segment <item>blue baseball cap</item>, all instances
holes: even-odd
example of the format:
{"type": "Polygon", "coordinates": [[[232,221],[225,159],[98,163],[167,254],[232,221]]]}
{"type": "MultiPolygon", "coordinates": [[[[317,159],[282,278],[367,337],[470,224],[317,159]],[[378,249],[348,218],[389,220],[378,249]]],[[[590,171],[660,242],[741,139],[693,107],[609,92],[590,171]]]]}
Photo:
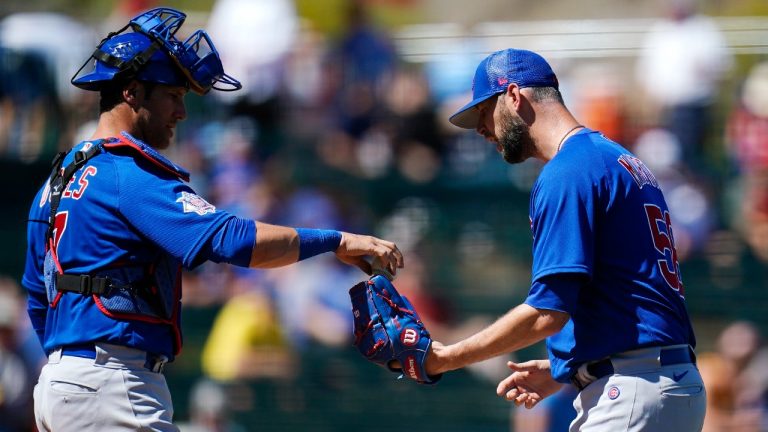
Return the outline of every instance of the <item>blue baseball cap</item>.
{"type": "Polygon", "coordinates": [[[479,118],[479,113],[474,107],[493,96],[506,91],[509,84],[516,83],[520,88],[533,87],[551,87],[558,88],[559,84],[557,78],[547,61],[540,55],[531,51],[514,49],[507,49],[492,53],[479,64],[476,70],[472,86],[473,100],[461,108],[448,119],[451,123],[461,128],[472,129],[476,128],[479,118]]]}

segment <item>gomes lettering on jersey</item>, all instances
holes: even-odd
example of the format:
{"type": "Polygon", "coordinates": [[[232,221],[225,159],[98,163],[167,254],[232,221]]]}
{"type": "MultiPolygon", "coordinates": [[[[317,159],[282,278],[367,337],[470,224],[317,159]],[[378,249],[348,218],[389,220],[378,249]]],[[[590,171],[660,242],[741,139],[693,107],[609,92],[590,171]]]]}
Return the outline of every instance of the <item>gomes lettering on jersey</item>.
{"type": "Polygon", "coordinates": [[[657,261],[660,272],[669,287],[676,291],[684,298],[684,290],[679,268],[678,256],[676,251],[669,212],[663,210],[658,206],[651,204],[645,204],[645,210],[649,225],[654,247],[661,256],[657,261]]]}
{"type": "Polygon", "coordinates": [[[73,176],[64,191],[62,197],[65,198],[71,198],[78,200],[82,197],[89,184],[88,176],[96,176],[98,171],[96,167],[92,166],[88,166],[81,169],[81,174],[78,176],[73,176]],[[71,189],[76,182],[77,184],[77,189],[71,189]]]}
{"type": "Polygon", "coordinates": [[[648,184],[656,188],[659,188],[658,182],[653,174],[641,160],[636,157],[625,154],[619,157],[618,162],[620,164],[629,172],[640,189],[644,186],[648,184]]]}

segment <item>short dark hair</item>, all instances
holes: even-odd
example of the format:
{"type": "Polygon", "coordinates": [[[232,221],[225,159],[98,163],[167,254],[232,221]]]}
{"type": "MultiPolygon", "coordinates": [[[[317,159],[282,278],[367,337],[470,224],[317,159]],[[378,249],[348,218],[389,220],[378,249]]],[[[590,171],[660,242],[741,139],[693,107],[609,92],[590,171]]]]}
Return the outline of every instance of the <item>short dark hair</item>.
{"type": "MultiPolygon", "coordinates": [[[[131,81],[119,81],[102,88],[100,91],[99,114],[102,114],[111,110],[123,101],[122,92],[126,86],[131,81]]],[[[146,98],[150,98],[152,92],[156,86],[155,83],[140,81],[140,83],[144,86],[145,90],[146,98]]]]}
{"type": "Polygon", "coordinates": [[[561,93],[558,88],[552,87],[532,87],[531,98],[534,102],[558,102],[562,105],[564,103],[563,98],[561,93]]]}

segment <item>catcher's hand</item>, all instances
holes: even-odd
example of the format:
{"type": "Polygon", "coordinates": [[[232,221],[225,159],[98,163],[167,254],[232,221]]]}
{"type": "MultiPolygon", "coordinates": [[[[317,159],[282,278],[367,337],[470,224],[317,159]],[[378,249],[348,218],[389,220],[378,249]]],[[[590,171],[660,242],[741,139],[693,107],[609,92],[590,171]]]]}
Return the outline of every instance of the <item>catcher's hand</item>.
{"type": "Polygon", "coordinates": [[[355,345],[360,353],[372,362],[385,367],[391,371],[408,377],[422,384],[435,384],[443,375],[429,376],[424,369],[424,363],[432,341],[429,333],[406,297],[400,295],[387,277],[382,274],[376,274],[367,281],[361,282],[349,290],[354,318],[354,327],[355,345]]]}

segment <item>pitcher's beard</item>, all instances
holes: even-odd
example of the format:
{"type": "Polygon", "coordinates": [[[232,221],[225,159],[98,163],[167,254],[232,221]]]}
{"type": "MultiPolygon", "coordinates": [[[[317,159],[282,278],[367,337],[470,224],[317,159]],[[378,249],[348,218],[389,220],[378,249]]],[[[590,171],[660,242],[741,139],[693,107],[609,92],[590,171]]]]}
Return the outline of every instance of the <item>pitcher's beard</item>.
{"type": "Polygon", "coordinates": [[[514,115],[502,104],[501,113],[501,122],[502,130],[498,141],[501,148],[502,157],[510,164],[514,164],[521,163],[533,155],[533,144],[530,135],[529,127],[520,116],[514,115]]]}

